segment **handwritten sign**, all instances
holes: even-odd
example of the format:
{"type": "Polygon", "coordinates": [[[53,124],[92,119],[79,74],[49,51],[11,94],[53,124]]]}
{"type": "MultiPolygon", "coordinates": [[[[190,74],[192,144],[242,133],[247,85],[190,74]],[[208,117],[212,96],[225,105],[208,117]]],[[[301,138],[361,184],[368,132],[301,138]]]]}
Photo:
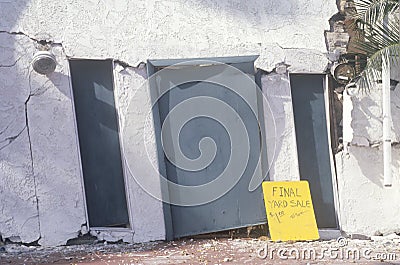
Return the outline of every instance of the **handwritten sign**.
{"type": "Polygon", "coordinates": [[[314,213],[308,182],[306,181],[297,181],[273,182],[269,181],[262,184],[265,205],[271,238],[271,240],[276,241],[301,240],[312,240],[319,239],[319,235],[314,213]]]}

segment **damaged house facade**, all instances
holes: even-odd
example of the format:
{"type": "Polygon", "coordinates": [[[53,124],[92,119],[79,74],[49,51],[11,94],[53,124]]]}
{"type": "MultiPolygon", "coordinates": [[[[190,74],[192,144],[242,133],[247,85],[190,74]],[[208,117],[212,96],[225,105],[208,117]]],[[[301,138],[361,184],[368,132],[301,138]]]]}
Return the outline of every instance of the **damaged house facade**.
{"type": "MultiPolygon", "coordinates": [[[[344,16],[346,1],[318,0],[274,1],[270,0],[234,1],[200,0],[178,1],[53,1],[20,0],[0,2],[0,240],[52,246],[65,244],[70,240],[89,233],[101,240],[135,242],[163,240],[267,223],[260,181],[286,181],[309,180],[318,228],[338,234],[369,236],[400,232],[400,122],[400,88],[397,82],[391,91],[391,138],[392,142],[391,187],[384,187],[382,131],[382,85],[378,84],[367,95],[350,90],[333,77],[330,70],[344,57],[350,58],[351,34],[347,33],[344,16]],[[213,186],[205,186],[220,176],[225,177],[218,187],[226,188],[222,194],[213,186]],[[184,189],[189,187],[206,187],[202,189],[184,189]]],[[[393,68],[390,79],[400,81],[398,69],[393,68]]]]}

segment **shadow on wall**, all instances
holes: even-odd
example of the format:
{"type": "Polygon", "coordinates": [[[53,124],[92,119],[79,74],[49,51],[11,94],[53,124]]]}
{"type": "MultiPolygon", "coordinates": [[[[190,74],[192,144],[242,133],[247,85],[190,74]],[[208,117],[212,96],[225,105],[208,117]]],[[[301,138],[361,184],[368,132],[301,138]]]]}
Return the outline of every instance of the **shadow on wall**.
{"type": "Polygon", "coordinates": [[[47,90],[54,87],[69,99],[72,99],[72,96],[70,92],[70,87],[64,85],[69,83],[69,76],[63,73],[58,72],[54,72],[45,76],[42,76],[33,71],[33,69],[29,71],[29,76],[30,96],[39,96],[46,93],[47,90]],[[38,75],[33,80],[32,75],[35,74],[38,75]],[[50,83],[54,86],[48,85],[50,83]]]}
{"type": "MultiPolygon", "coordinates": [[[[370,147],[374,144],[378,144],[382,142],[382,123],[380,99],[381,99],[380,94],[381,90],[376,91],[370,91],[368,95],[364,95],[361,99],[356,97],[352,99],[354,107],[351,114],[353,118],[351,124],[354,131],[352,146],[353,145],[365,147],[364,152],[360,152],[358,148],[350,149],[351,154],[357,159],[360,169],[365,177],[366,177],[377,186],[383,187],[383,155],[382,146],[376,147],[370,147]],[[375,163],[372,167],[370,163],[375,163]]],[[[399,141],[400,124],[396,120],[400,114],[400,90],[399,86],[393,91],[391,91],[391,103],[393,126],[394,134],[392,134],[392,139],[394,143],[399,141]]],[[[393,163],[392,167],[400,162],[396,156],[397,144],[392,145],[392,159],[393,163]]],[[[397,166],[392,169],[398,168],[397,166]]]]}
{"type": "MultiPolygon", "coordinates": [[[[384,189],[383,182],[383,157],[382,148],[363,147],[356,147],[354,148],[350,147],[350,152],[352,156],[356,159],[358,163],[358,167],[360,168],[362,175],[368,179],[373,183],[380,188],[384,189]]],[[[393,179],[399,178],[400,158],[399,156],[400,152],[400,145],[392,146],[392,169],[393,179]]],[[[360,185],[366,184],[368,183],[360,183],[360,185]]],[[[347,177],[351,178],[350,173],[347,177]]]]}
{"type": "Polygon", "coordinates": [[[72,99],[71,92],[71,90],[69,86],[61,85],[62,84],[68,83],[70,82],[69,78],[70,77],[65,74],[58,72],[53,72],[47,76],[48,78],[54,86],[56,88],[64,95],[69,99],[72,99]]]}
{"type": "Polygon", "coordinates": [[[0,17],[2,18],[2,22],[0,25],[0,30],[3,31],[9,31],[15,27],[21,15],[25,10],[27,6],[27,4],[32,1],[30,0],[23,0],[15,1],[9,0],[11,1],[1,1],[0,4],[0,17]]]}
{"type": "MultiPolygon", "coordinates": [[[[376,122],[381,123],[380,117],[371,112],[371,108],[379,108],[378,104],[367,95],[363,95],[361,99],[357,97],[352,98],[353,106],[351,116],[354,117],[351,122],[351,126],[354,131],[353,140],[352,144],[369,148],[372,141],[368,138],[373,125],[371,119],[375,120],[376,122]]],[[[368,152],[359,152],[359,147],[350,151],[358,162],[358,165],[364,176],[368,178],[371,182],[380,187],[383,187],[383,181],[382,168],[378,165],[382,165],[382,158],[376,153],[379,152],[377,148],[373,148],[368,152]],[[376,162],[372,168],[371,165],[372,161],[376,162]]]]}
{"type": "Polygon", "coordinates": [[[398,120],[400,116],[400,84],[397,84],[397,85],[394,90],[395,91],[391,91],[391,108],[392,112],[393,128],[395,133],[395,137],[396,138],[392,139],[398,143],[400,142],[400,122],[398,122],[398,120]]]}
{"type": "Polygon", "coordinates": [[[353,108],[351,114],[352,117],[357,117],[352,119],[351,126],[354,130],[353,141],[352,143],[359,146],[369,146],[373,141],[368,137],[371,130],[372,129],[376,130],[370,120],[372,119],[379,123],[381,122],[380,118],[375,114],[371,112],[370,108],[379,108],[378,104],[373,100],[369,97],[365,96],[361,99],[357,98],[352,98],[353,108]]]}
{"type": "MultiPolygon", "coordinates": [[[[368,140],[369,144],[380,143],[382,140],[382,117],[381,94],[381,90],[379,89],[368,91],[368,94],[362,95],[358,97],[357,96],[352,98],[353,108],[351,115],[352,118],[351,125],[354,131],[354,138],[352,144],[362,146],[367,146],[365,143],[359,142],[360,138],[365,138],[362,140],[368,140]]],[[[400,123],[396,121],[400,115],[400,85],[398,85],[391,93],[392,130],[393,131],[392,138],[392,142],[400,142],[400,123]]]]}
{"type": "MultiPolygon", "coordinates": [[[[1,20],[0,27],[0,32],[6,33],[10,33],[14,31],[18,32],[19,28],[17,24],[21,16],[25,10],[30,0],[21,0],[17,1],[1,1],[0,4],[0,16],[1,20]]],[[[14,45],[15,51],[17,50],[17,44],[14,45]]],[[[15,62],[19,58],[14,58],[15,62]]]]}
{"type": "MultiPolygon", "coordinates": [[[[352,150],[350,146],[350,151],[351,153],[357,161],[363,176],[364,176],[377,186],[383,189],[383,167],[382,150],[377,148],[366,147],[362,148],[353,148],[352,150]]],[[[346,177],[352,177],[350,174],[346,177]]],[[[363,183],[360,183],[360,187],[363,183]]]]}

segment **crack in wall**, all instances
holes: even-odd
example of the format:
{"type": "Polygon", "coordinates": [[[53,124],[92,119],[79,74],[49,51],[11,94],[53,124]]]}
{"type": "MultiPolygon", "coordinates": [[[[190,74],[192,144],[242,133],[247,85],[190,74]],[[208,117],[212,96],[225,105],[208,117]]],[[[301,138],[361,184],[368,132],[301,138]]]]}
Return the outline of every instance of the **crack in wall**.
{"type": "Polygon", "coordinates": [[[115,66],[117,64],[123,68],[123,70],[126,70],[127,68],[134,69],[140,68],[141,66],[146,67],[146,62],[141,61],[136,63],[135,65],[130,64],[125,61],[118,59],[112,58],[108,58],[110,59],[114,62],[115,66]]]}
{"type": "Polygon", "coordinates": [[[29,94],[24,104],[25,110],[25,120],[27,132],[29,148],[30,153],[31,165],[31,173],[33,178],[34,188],[34,194],[36,201],[36,206],[38,221],[38,229],[39,235],[38,240],[42,239],[41,238],[40,215],[39,203],[39,199],[37,193],[37,182],[35,173],[34,168],[34,164],[32,146],[30,130],[29,126],[28,113],[28,107],[29,99],[30,101],[32,95],[31,93],[32,89],[31,82],[31,77],[32,69],[29,74],[28,82],[29,86],[29,94]]]}
{"type": "Polygon", "coordinates": [[[24,36],[30,39],[35,42],[43,45],[60,44],[62,43],[57,43],[52,41],[48,39],[37,39],[21,31],[0,31],[0,33],[3,33],[11,35],[24,36]]]}
{"type": "Polygon", "coordinates": [[[4,149],[15,141],[22,133],[26,128],[26,126],[24,126],[24,127],[20,132],[13,136],[6,137],[4,140],[0,141],[0,143],[3,143],[7,141],[9,142],[3,146],[0,147],[0,151],[4,149]]]}
{"type": "Polygon", "coordinates": [[[0,65],[0,68],[10,68],[14,67],[17,63],[22,57],[23,56],[19,57],[16,61],[11,64],[7,65],[0,65]]]}
{"type": "Polygon", "coordinates": [[[7,131],[10,126],[11,126],[12,122],[10,122],[5,128],[0,131],[0,135],[1,135],[7,131]]]}
{"type": "Polygon", "coordinates": [[[285,47],[278,43],[279,42],[275,42],[273,43],[281,49],[284,50],[291,50],[306,51],[310,51],[318,54],[321,53],[319,50],[307,48],[299,47],[301,48],[297,47],[285,47]]]}
{"type": "MultiPolygon", "coordinates": [[[[67,54],[62,43],[52,41],[49,37],[49,39],[41,38],[35,38],[21,31],[14,32],[12,31],[0,31],[0,35],[2,33],[17,36],[23,36],[28,38],[33,41],[37,44],[41,46],[39,47],[35,47],[39,50],[51,50],[49,49],[53,46],[60,46],[62,50],[67,57],[68,58],[67,54]]],[[[15,65],[21,58],[20,56],[14,63],[10,65],[0,66],[1,67],[10,67],[15,66],[15,65]]]]}
{"type": "MultiPolygon", "coordinates": [[[[35,87],[32,82],[34,81],[32,74],[34,71],[30,65],[30,70],[28,76],[29,93],[24,103],[25,127],[16,135],[5,138],[4,142],[9,141],[6,145],[0,147],[0,150],[4,149],[14,141],[26,130],[27,134],[30,163],[30,171],[28,177],[32,177],[34,191],[31,198],[36,204],[35,215],[30,217],[24,222],[23,226],[30,220],[37,217],[37,224],[38,234],[35,243],[42,239],[41,216],[41,208],[39,204],[40,203],[38,188],[38,181],[35,168],[34,154],[33,153],[31,129],[29,125],[29,118],[28,113],[30,110],[28,105],[32,96],[42,96],[49,88],[46,84],[51,80],[47,80],[44,84],[39,87],[35,87]]],[[[14,36],[22,36],[32,41],[36,51],[47,50],[51,51],[52,47],[60,47],[65,56],[69,58],[62,44],[53,41],[49,38],[35,38],[21,31],[17,32],[0,31],[0,34],[6,34],[14,36]]],[[[14,61],[0,66],[2,68],[10,68],[16,66],[23,56],[21,56],[14,61]]],[[[0,131],[2,135],[10,126],[10,124],[0,131]]]]}

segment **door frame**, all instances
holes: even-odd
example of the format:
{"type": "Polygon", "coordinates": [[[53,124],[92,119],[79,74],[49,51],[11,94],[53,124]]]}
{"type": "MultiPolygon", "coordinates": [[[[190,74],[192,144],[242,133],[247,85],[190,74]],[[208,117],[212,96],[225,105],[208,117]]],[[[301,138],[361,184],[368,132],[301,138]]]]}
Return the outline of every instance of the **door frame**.
{"type": "Polygon", "coordinates": [[[129,232],[133,233],[134,231],[132,216],[132,211],[130,195],[129,188],[129,182],[127,176],[127,166],[122,144],[121,123],[119,112],[119,103],[115,95],[115,89],[117,85],[115,75],[115,60],[110,60],[112,64],[112,75],[113,93],[117,119],[118,136],[119,142],[119,147],[121,155],[121,162],[122,170],[125,192],[126,201],[128,213],[128,218],[129,222],[128,227],[100,227],[90,226],[87,205],[86,193],[84,185],[83,169],[81,156],[80,149],[79,137],[78,132],[78,126],[76,112],[75,108],[74,93],[72,85],[72,78],[71,74],[69,61],[76,60],[97,60],[95,59],[91,59],[74,57],[68,59],[69,89],[70,87],[72,109],[73,115],[74,127],[76,143],[77,151],[79,162],[79,172],[81,184],[83,203],[85,214],[86,224],[88,231],[106,231],[125,232],[129,232]]]}
{"type": "MultiPolygon", "coordinates": [[[[337,226],[336,228],[325,228],[319,229],[320,235],[321,238],[334,239],[341,235],[339,233],[335,233],[341,231],[340,214],[340,209],[336,170],[332,147],[331,122],[330,114],[331,108],[329,98],[329,78],[331,78],[328,74],[324,72],[320,73],[300,72],[289,73],[289,83],[290,81],[290,75],[317,75],[324,76],[323,81],[324,100],[326,121],[326,125],[328,140],[329,159],[330,163],[331,171],[331,175],[333,191],[333,195],[335,211],[335,215],[337,226]]],[[[292,100],[292,111],[293,109],[293,97],[291,94],[292,100]]],[[[298,159],[298,152],[296,148],[296,155],[298,159]]],[[[296,145],[297,147],[297,137],[295,137],[296,145]]],[[[294,110],[293,112],[293,118],[294,116],[294,110]]]]}
{"type": "MultiPolygon", "coordinates": [[[[151,59],[147,60],[147,70],[149,85],[148,89],[149,89],[152,102],[155,102],[159,95],[157,90],[152,88],[156,87],[154,78],[149,78],[153,75],[161,68],[167,67],[178,63],[182,66],[194,66],[199,65],[198,61],[204,60],[213,61],[217,63],[230,65],[241,64],[241,67],[237,67],[240,71],[253,74],[255,78],[255,82],[259,89],[261,88],[260,79],[258,75],[257,69],[255,69],[254,62],[260,55],[250,55],[248,56],[220,57],[190,58],[178,59],[151,59]]],[[[165,157],[161,146],[161,124],[160,113],[158,104],[155,103],[152,110],[157,150],[157,156],[159,163],[159,177],[167,176],[165,157]]],[[[173,240],[174,238],[173,224],[171,208],[169,203],[165,203],[165,201],[169,201],[169,190],[164,187],[161,187],[161,194],[163,201],[164,223],[165,221],[166,240],[173,240]]],[[[260,111],[263,107],[258,106],[257,117],[260,121],[260,115],[264,115],[260,111]]],[[[257,104],[259,105],[259,99],[257,99],[257,104]]]]}

